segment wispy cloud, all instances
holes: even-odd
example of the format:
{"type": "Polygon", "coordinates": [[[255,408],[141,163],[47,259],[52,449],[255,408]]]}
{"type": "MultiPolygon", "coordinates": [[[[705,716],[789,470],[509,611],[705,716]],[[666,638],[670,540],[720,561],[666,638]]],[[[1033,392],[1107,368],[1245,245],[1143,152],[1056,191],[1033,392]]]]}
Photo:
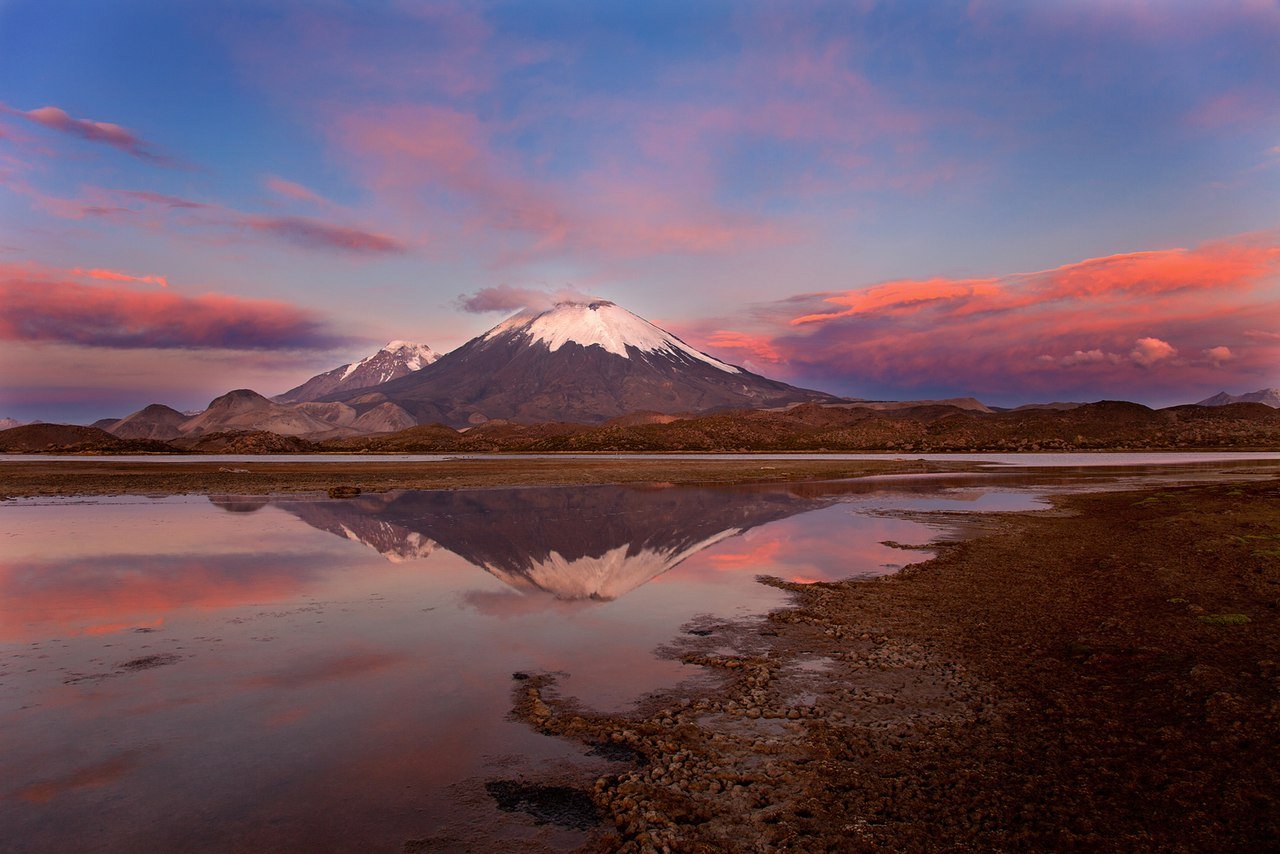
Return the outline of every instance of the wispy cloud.
{"type": "Polygon", "coordinates": [[[5,107],[5,111],[55,131],[85,140],[110,146],[140,159],[157,165],[168,166],[177,165],[170,157],[159,152],[155,146],[132,131],[115,123],[74,117],[59,107],[45,106],[26,111],[5,107]]]}
{"type": "Polygon", "coordinates": [[[67,199],[31,192],[39,206],[48,212],[65,219],[107,219],[140,227],[157,228],[172,227],[186,232],[259,235],[276,242],[306,249],[336,252],[354,256],[374,256],[400,254],[408,251],[408,244],[395,237],[363,228],[311,217],[263,215],[245,212],[217,204],[201,202],[177,196],[147,191],[88,187],[79,198],[67,199]]]}
{"type": "Polygon", "coordinates": [[[332,204],[317,192],[299,183],[273,175],[269,175],[263,181],[265,188],[278,195],[296,201],[300,201],[319,206],[324,206],[332,204]]]}
{"type": "Polygon", "coordinates": [[[301,247],[324,249],[348,253],[370,255],[403,253],[407,248],[404,244],[389,236],[359,229],[342,226],[302,217],[267,217],[252,216],[241,219],[243,223],[255,232],[264,233],[301,247]]]}
{"type": "Polygon", "coordinates": [[[136,276],[112,270],[99,268],[86,269],[80,268],[75,268],[67,272],[73,275],[98,280],[147,284],[154,284],[167,288],[169,283],[165,276],[152,275],[136,276]]]}

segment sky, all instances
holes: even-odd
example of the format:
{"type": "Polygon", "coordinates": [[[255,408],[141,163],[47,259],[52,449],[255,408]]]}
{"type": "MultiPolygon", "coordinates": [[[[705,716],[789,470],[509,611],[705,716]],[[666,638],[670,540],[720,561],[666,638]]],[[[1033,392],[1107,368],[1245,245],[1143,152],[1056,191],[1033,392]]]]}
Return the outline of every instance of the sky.
{"type": "Polygon", "coordinates": [[[1161,406],[1280,384],[1280,8],[1280,1],[787,2],[423,2],[312,0],[245,2],[0,0],[0,417],[84,422],[126,414],[154,401],[189,410],[234,387],[275,394],[399,338],[448,352],[526,305],[566,291],[611,299],[719,358],[797,384],[869,399],[913,399],[973,395],[991,404],[1123,398],[1161,406]]]}

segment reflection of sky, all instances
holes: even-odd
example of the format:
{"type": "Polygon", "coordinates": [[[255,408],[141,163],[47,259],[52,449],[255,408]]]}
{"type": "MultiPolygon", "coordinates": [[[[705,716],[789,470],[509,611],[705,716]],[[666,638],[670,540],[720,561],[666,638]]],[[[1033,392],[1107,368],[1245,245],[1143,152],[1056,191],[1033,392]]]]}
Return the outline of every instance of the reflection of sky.
{"type": "MultiPolygon", "coordinates": [[[[784,596],[754,581],[760,573],[807,581],[878,573],[917,556],[880,545],[881,540],[924,543],[933,533],[920,524],[858,512],[885,503],[878,498],[829,506],[769,523],[717,543],[613,602],[564,602],[548,594],[520,592],[441,548],[425,559],[393,564],[362,544],[319,531],[277,508],[229,514],[198,498],[48,504],[0,509],[6,556],[0,562],[0,636],[7,666],[0,680],[0,763],[8,770],[0,797],[0,821],[14,840],[62,849],[90,837],[113,849],[267,848],[341,843],[392,848],[460,818],[445,789],[460,781],[510,773],[492,769],[495,756],[562,762],[578,755],[572,747],[506,720],[514,670],[564,670],[566,691],[598,707],[620,707],[643,693],[697,674],[651,654],[697,615],[740,616],[776,608],[784,596]],[[116,665],[153,654],[177,655],[174,664],[124,673],[116,665]]],[[[927,499],[963,509],[984,509],[984,501],[927,499]]],[[[493,811],[483,799],[472,820],[493,822],[493,811]]]]}

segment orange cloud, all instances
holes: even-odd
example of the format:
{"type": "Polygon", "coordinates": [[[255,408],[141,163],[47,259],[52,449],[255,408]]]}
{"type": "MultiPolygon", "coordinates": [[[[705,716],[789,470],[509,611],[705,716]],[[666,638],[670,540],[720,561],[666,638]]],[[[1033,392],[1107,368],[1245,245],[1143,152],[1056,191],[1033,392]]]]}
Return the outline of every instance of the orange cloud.
{"type": "Polygon", "coordinates": [[[783,361],[783,356],[771,343],[768,337],[727,330],[717,330],[707,337],[706,346],[719,350],[735,351],[754,361],[775,364],[783,361]]]}

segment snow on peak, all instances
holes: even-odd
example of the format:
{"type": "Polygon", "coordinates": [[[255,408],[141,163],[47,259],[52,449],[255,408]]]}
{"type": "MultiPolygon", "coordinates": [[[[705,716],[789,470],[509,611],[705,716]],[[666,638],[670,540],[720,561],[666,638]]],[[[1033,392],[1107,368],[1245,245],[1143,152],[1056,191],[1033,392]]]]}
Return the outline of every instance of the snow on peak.
{"type": "Polygon", "coordinates": [[[545,342],[552,352],[569,343],[576,343],[584,347],[598,345],[608,352],[629,359],[628,347],[644,352],[682,354],[728,373],[740,373],[739,369],[718,360],[691,347],[676,337],[632,313],[607,300],[594,300],[589,302],[562,302],[549,309],[524,311],[496,326],[483,336],[485,341],[505,334],[526,336],[530,342],[545,342]]]}
{"type": "MultiPolygon", "coordinates": [[[[374,361],[386,361],[385,357],[391,357],[393,361],[402,362],[409,371],[416,371],[436,360],[438,356],[428,345],[399,340],[394,340],[389,342],[376,353],[344,367],[340,380],[346,380],[360,368],[374,361]]],[[[382,372],[383,380],[389,379],[395,367],[389,367],[382,372]]]]}
{"type": "Polygon", "coordinates": [[[411,371],[415,371],[439,358],[438,354],[427,345],[418,343],[399,340],[390,341],[382,348],[382,352],[402,357],[406,365],[411,371]]]}

